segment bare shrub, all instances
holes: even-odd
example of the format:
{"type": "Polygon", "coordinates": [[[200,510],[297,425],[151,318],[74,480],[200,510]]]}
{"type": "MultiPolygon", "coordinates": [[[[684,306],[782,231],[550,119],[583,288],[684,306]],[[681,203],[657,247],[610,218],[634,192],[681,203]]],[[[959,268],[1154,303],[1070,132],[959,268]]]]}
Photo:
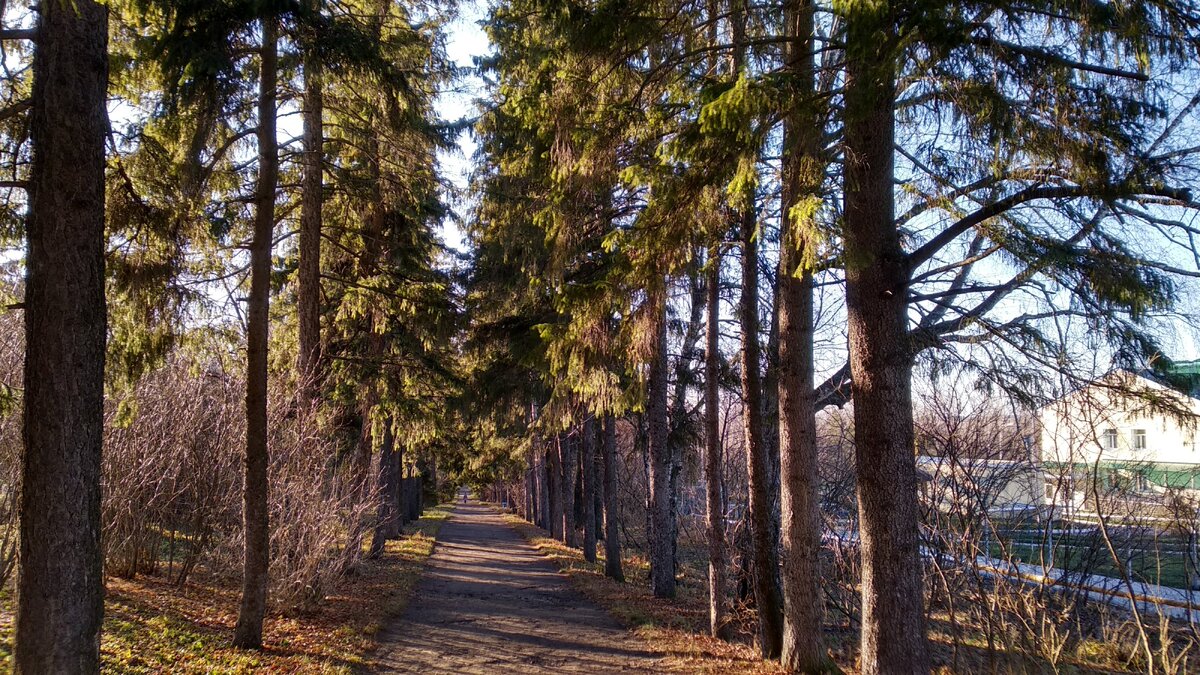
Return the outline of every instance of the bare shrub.
{"type": "Polygon", "coordinates": [[[270,406],[271,487],[272,563],[270,571],[275,601],[288,608],[303,608],[322,599],[345,569],[346,559],[356,561],[363,556],[361,548],[345,550],[347,523],[362,522],[375,510],[374,491],[359,489],[350,478],[351,467],[330,467],[329,458],[334,456],[334,447],[314,410],[294,410],[283,392],[276,391],[270,406]]]}
{"type": "Polygon", "coordinates": [[[16,567],[19,544],[19,512],[20,459],[22,446],[21,433],[21,391],[23,378],[24,332],[20,313],[11,312],[0,315],[0,587],[4,587],[12,577],[16,567]]]}
{"type": "MultiPolygon", "coordinates": [[[[242,380],[215,367],[203,368],[180,358],[144,377],[127,400],[110,406],[104,460],[104,537],[108,570],[116,575],[163,574],[182,585],[197,566],[219,577],[234,578],[240,575],[243,544],[241,511],[242,462],[245,428],[242,380]]],[[[343,473],[330,459],[335,456],[331,432],[320,423],[317,411],[298,410],[293,397],[282,382],[273,382],[270,394],[270,511],[272,534],[271,597],[278,607],[301,609],[321,599],[332,588],[342,569],[339,563],[346,534],[346,522],[364,517],[372,504],[370,496],[346,487],[343,473]]]]}
{"type": "Polygon", "coordinates": [[[143,377],[129,398],[109,407],[106,423],[103,506],[104,538],[108,571],[128,578],[140,573],[157,574],[164,563],[166,575],[181,584],[215,541],[240,528],[239,491],[240,446],[244,425],[240,418],[236,382],[216,372],[195,374],[185,362],[174,362],[143,377]]]}

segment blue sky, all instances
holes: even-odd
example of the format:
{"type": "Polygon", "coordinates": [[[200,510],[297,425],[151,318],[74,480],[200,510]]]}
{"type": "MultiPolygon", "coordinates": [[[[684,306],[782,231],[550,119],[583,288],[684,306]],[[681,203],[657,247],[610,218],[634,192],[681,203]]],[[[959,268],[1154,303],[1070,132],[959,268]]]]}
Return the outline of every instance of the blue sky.
{"type": "MultiPolygon", "coordinates": [[[[474,67],[474,58],[489,52],[489,43],[479,23],[487,14],[487,5],[480,0],[462,3],[458,18],[448,27],[447,54],[458,66],[465,68],[474,67]]],[[[467,210],[466,192],[471,160],[476,144],[470,133],[459,135],[457,152],[439,152],[439,162],[446,178],[456,189],[446,197],[454,212],[464,216],[467,210]]],[[[440,118],[449,121],[477,114],[476,99],[482,92],[482,81],[471,73],[441,93],[435,103],[440,118]]],[[[442,240],[450,247],[460,250],[464,248],[461,230],[451,218],[443,222],[442,240]]]]}

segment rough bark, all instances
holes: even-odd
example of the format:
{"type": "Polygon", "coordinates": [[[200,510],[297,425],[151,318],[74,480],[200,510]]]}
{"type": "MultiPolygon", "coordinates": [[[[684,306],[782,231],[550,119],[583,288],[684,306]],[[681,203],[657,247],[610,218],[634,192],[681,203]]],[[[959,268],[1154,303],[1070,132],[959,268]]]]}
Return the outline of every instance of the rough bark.
{"type": "Polygon", "coordinates": [[[851,378],[853,382],[856,462],[862,569],[861,669],[863,673],[927,673],[930,667],[925,639],[921,560],[919,555],[917,481],[913,443],[911,379],[912,360],[907,331],[908,268],[893,213],[895,77],[892,50],[895,45],[894,19],[889,1],[857,6],[846,14],[847,38],[844,229],[851,378]]]}
{"type": "Polygon", "coordinates": [[[605,535],[604,515],[605,507],[605,488],[604,473],[605,469],[603,447],[603,420],[598,420],[593,424],[594,430],[594,459],[593,468],[595,479],[594,503],[593,507],[594,513],[595,531],[598,539],[602,539],[605,535]]]}
{"type": "Polygon", "coordinates": [[[705,455],[706,531],[709,559],[708,583],[710,631],[714,637],[728,639],[732,634],[732,625],[728,621],[728,612],[725,584],[725,527],[722,491],[724,481],[722,449],[719,429],[720,411],[719,390],[720,368],[719,340],[720,336],[719,315],[720,253],[715,245],[709,255],[706,285],[707,313],[705,348],[705,455]]]}
{"type": "MultiPolygon", "coordinates": [[[[782,537],[781,496],[781,453],[779,427],[780,404],[778,394],[779,370],[779,281],[777,276],[771,288],[772,299],[762,378],[763,442],[768,458],[767,491],[769,502],[771,544],[779,551],[782,537]]],[[[775,583],[782,583],[777,573],[775,583]]]]}
{"type": "Polygon", "coordinates": [[[558,434],[554,442],[550,444],[547,453],[547,467],[548,510],[550,525],[549,531],[552,537],[561,541],[564,537],[563,526],[562,449],[563,441],[562,434],[558,434]]]}
{"type": "Polygon", "coordinates": [[[795,221],[790,211],[800,200],[819,197],[825,170],[821,160],[821,114],[812,102],[815,86],[813,47],[814,9],[810,0],[789,0],[785,7],[785,29],[789,38],[785,62],[795,87],[793,109],[784,121],[784,174],[782,200],[784,217],[778,279],[779,339],[778,393],[781,460],[782,572],[784,615],[781,663],[789,672],[819,672],[833,669],[822,635],[823,603],[819,559],[821,535],[813,350],[813,268],[803,260],[816,244],[811,234],[811,223],[795,221]]]}
{"type": "MultiPolygon", "coordinates": [[[[681,488],[680,483],[684,462],[684,455],[691,443],[691,438],[682,432],[687,423],[687,389],[696,384],[700,358],[699,343],[704,331],[705,292],[702,274],[698,265],[692,265],[689,274],[689,316],[683,332],[680,357],[676,361],[674,369],[674,385],[671,398],[669,443],[671,454],[671,473],[670,477],[671,509],[672,514],[677,514],[681,488]]],[[[674,517],[672,523],[673,530],[670,536],[672,544],[672,558],[676,574],[678,570],[678,524],[674,517]]]]}
{"type": "Polygon", "coordinates": [[[267,417],[267,365],[271,248],[274,224],[274,206],[278,172],[278,154],[276,136],[277,54],[277,25],[275,19],[265,19],[263,23],[258,110],[259,122],[257,131],[259,171],[255,200],[255,225],[250,250],[251,287],[248,302],[247,355],[247,438],[243,495],[244,507],[244,564],[242,597],[233,643],[240,648],[261,648],[263,620],[266,608],[270,546],[269,537],[267,417]]]}
{"type": "Polygon", "coordinates": [[[408,490],[407,481],[404,475],[405,471],[405,444],[393,441],[395,450],[396,478],[396,518],[398,531],[402,530],[409,519],[408,512],[408,490]]]}
{"type": "Polygon", "coordinates": [[[605,575],[617,581],[624,581],[619,539],[619,510],[617,485],[618,479],[618,463],[616,443],[615,419],[611,415],[605,417],[603,423],[602,450],[604,457],[605,535],[605,575]]]}
{"type": "Polygon", "coordinates": [[[30,125],[33,145],[27,221],[26,342],[23,434],[25,444],[20,501],[20,560],[15,634],[14,673],[98,673],[100,628],[103,612],[100,487],[105,349],[107,312],[104,291],[104,192],[107,66],[107,9],[94,1],[80,0],[73,4],[46,1],[40,5],[33,64],[34,76],[30,125]]]}
{"type": "Polygon", "coordinates": [[[377,467],[377,508],[376,521],[369,555],[374,558],[382,555],[387,540],[396,538],[399,534],[399,522],[397,505],[399,488],[399,453],[395,451],[393,435],[390,422],[385,425],[383,441],[377,467]]]}
{"type": "Polygon", "coordinates": [[[741,379],[743,398],[743,417],[749,500],[749,514],[752,544],[753,590],[759,619],[760,647],[764,658],[778,658],[781,648],[782,626],[782,597],[777,581],[778,559],[773,534],[769,488],[771,470],[769,452],[763,437],[762,389],[759,339],[758,286],[759,282],[756,219],[752,204],[748,204],[741,215],[740,231],[743,249],[742,266],[742,289],[739,313],[742,334],[741,379]]]}
{"type": "MultiPolygon", "coordinates": [[[[320,264],[323,197],[323,97],[320,59],[313,44],[305,49],[303,68],[304,75],[303,168],[298,253],[297,290],[298,336],[299,344],[298,370],[305,404],[310,405],[318,396],[321,369],[320,314],[320,264]]],[[[320,0],[307,0],[313,13],[320,11],[320,0]]]]}
{"type": "Polygon", "coordinates": [[[578,547],[578,537],[576,529],[576,481],[579,468],[578,463],[578,434],[563,434],[562,439],[562,486],[561,484],[563,523],[563,543],[570,547],[578,547]]]}
{"type": "Polygon", "coordinates": [[[535,524],[544,529],[549,530],[549,494],[547,469],[548,465],[547,458],[547,451],[543,449],[543,445],[540,439],[535,439],[534,448],[536,461],[535,466],[536,497],[535,524]]]}
{"type": "Polygon", "coordinates": [[[407,488],[407,501],[408,517],[410,521],[416,521],[423,515],[423,476],[419,470],[414,470],[412,476],[408,479],[407,488]]]}
{"type": "Polygon", "coordinates": [[[536,522],[536,452],[531,448],[527,456],[527,469],[525,473],[524,494],[524,511],[523,516],[528,522],[536,522]]]}
{"type": "Polygon", "coordinates": [[[583,554],[586,561],[591,562],[596,562],[597,533],[595,507],[596,485],[596,464],[595,460],[596,438],[596,429],[595,418],[589,414],[584,421],[582,428],[581,458],[582,478],[583,525],[583,554]]]}
{"type": "Polygon", "coordinates": [[[666,337],[666,301],[664,288],[653,292],[650,306],[653,341],[653,351],[650,364],[646,413],[648,432],[649,494],[649,549],[651,590],[656,597],[670,598],[675,596],[674,542],[675,514],[672,506],[671,491],[672,454],[668,442],[669,431],[667,342],[666,337]]]}

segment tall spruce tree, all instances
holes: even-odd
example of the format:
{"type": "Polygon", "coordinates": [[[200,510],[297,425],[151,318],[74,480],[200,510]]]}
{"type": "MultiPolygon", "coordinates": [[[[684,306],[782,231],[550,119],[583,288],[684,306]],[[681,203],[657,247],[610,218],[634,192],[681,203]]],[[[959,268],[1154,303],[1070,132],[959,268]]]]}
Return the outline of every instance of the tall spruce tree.
{"type": "Polygon", "coordinates": [[[276,134],[278,63],[278,27],[274,16],[262,19],[261,35],[257,141],[258,145],[258,173],[255,200],[255,218],[250,250],[251,283],[247,311],[247,381],[246,406],[247,426],[243,496],[244,545],[242,598],[233,640],[235,646],[256,649],[262,646],[263,622],[267,606],[268,578],[270,555],[267,413],[268,347],[271,250],[274,237],[276,192],[278,180],[278,154],[276,134]]]}
{"type": "Polygon", "coordinates": [[[819,555],[822,543],[814,375],[814,269],[818,259],[819,236],[817,214],[822,201],[825,172],[822,140],[825,118],[818,100],[815,54],[815,2],[795,0],[785,5],[784,27],[785,43],[784,61],[792,109],[784,115],[779,260],[776,301],[779,327],[778,424],[781,460],[782,573],[781,578],[784,604],[781,662],[790,672],[817,672],[832,667],[822,638],[823,596],[819,555]]]}
{"type": "Polygon", "coordinates": [[[103,5],[85,0],[71,4],[53,1],[40,4],[35,42],[30,126],[33,154],[29,178],[25,299],[26,350],[20,514],[20,558],[17,585],[18,599],[13,667],[15,673],[98,673],[104,589],[101,541],[100,492],[106,326],[104,259],[106,98],[108,79],[108,11],[103,5]]]}

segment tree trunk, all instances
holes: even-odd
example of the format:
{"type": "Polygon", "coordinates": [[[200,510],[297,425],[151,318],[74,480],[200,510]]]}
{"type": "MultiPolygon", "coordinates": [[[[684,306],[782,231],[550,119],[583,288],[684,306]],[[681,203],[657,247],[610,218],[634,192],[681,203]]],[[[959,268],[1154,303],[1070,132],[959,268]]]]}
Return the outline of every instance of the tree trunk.
{"type": "Polygon", "coordinates": [[[550,451],[548,443],[546,449],[540,452],[539,483],[539,495],[541,500],[540,517],[542,521],[539,525],[548,532],[552,530],[551,498],[550,457],[550,451]]]}
{"type": "MultiPolygon", "coordinates": [[[[384,368],[383,364],[388,350],[386,334],[380,330],[386,320],[379,308],[373,307],[366,312],[366,359],[370,372],[363,374],[359,395],[362,424],[357,450],[351,469],[351,484],[359,504],[368,505],[373,497],[373,483],[370,469],[375,448],[374,443],[372,415],[379,402],[379,385],[372,379],[379,377],[384,368]]],[[[372,134],[367,141],[367,149],[370,185],[370,212],[363,225],[363,245],[360,274],[367,277],[381,273],[380,261],[387,253],[385,226],[386,212],[379,142],[378,136],[372,134]]],[[[366,518],[355,509],[351,509],[344,563],[346,569],[351,568],[361,556],[368,525],[366,518]]]]}
{"type": "Polygon", "coordinates": [[[408,507],[410,521],[416,521],[420,519],[423,513],[423,479],[422,472],[418,469],[414,469],[412,478],[410,477],[408,485],[408,507]]]}
{"type": "Polygon", "coordinates": [[[267,378],[271,247],[274,227],[274,208],[278,169],[276,130],[277,62],[277,24],[273,18],[263,19],[257,138],[259,151],[259,173],[255,199],[255,225],[250,250],[251,285],[248,303],[247,354],[247,438],[244,486],[244,574],[241,604],[233,641],[235,647],[261,649],[263,620],[266,608],[270,548],[269,531],[267,419],[267,378]]]}
{"type": "Polygon", "coordinates": [[[563,524],[563,496],[562,453],[563,439],[561,433],[556,435],[555,440],[548,449],[547,454],[548,496],[550,528],[549,528],[552,538],[562,541],[564,537],[563,524]]]}
{"type": "MultiPolygon", "coordinates": [[[[323,97],[320,59],[313,44],[305,48],[303,68],[304,75],[303,166],[297,280],[297,305],[299,332],[299,353],[298,366],[304,405],[312,405],[318,395],[320,384],[320,264],[323,197],[323,97]]],[[[320,12],[320,0],[307,0],[313,13],[320,12]]]]}
{"type": "Polygon", "coordinates": [[[862,568],[861,668],[863,673],[926,673],[930,668],[925,637],[921,560],[918,548],[918,498],[912,423],[911,374],[912,361],[907,330],[908,268],[894,216],[894,70],[895,28],[890,2],[856,5],[846,14],[847,44],[844,229],[850,362],[854,400],[855,445],[862,568]]]}
{"type": "Polygon", "coordinates": [[[670,490],[673,466],[671,449],[668,444],[669,431],[667,342],[666,337],[666,288],[653,291],[650,308],[654,346],[650,365],[646,413],[648,429],[649,482],[649,548],[651,589],[656,597],[671,598],[675,596],[674,541],[675,519],[670,490]]]}
{"type": "Polygon", "coordinates": [[[549,530],[548,499],[547,452],[541,449],[542,444],[539,438],[535,438],[534,442],[535,464],[535,488],[536,492],[535,503],[535,524],[543,529],[549,530]]]}
{"type": "MultiPolygon", "coordinates": [[[[359,509],[358,505],[369,506],[374,493],[371,469],[374,446],[371,415],[376,405],[376,397],[373,390],[369,390],[360,402],[361,426],[350,469],[350,487],[355,503],[346,514],[350,518],[346,524],[347,532],[347,542],[343,552],[342,566],[343,572],[351,570],[360,560],[368,529],[367,508],[359,509]]],[[[367,341],[373,344],[381,337],[371,331],[367,341]]],[[[377,348],[368,344],[368,355],[375,355],[377,348]]]]}
{"type": "MultiPolygon", "coordinates": [[[[776,551],[780,549],[782,536],[781,497],[781,463],[780,440],[778,420],[780,411],[778,394],[779,372],[779,282],[777,277],[771,291],[772,300],[762,380],[763,442],[768,459],[767,495],[768,493],[770,520],[770,536],[772,544],[776,551]]],[[[780,585],[780,578],[777,573],[775,583],[780,585]]]]}
{"type": "Polygon", "coordinates": [[[617,581],[624,581],[619,539],[619,502],[617,486],[618,480],[618,468],[616,442],[615,419],[611,415],[604,417],[602,450],[604,457],[605,535],[605,575],[617,581]]]}
{"type": "Polygon", "coordinates": [[[26,341],[23,430],[25,446],[20,497],[20,546],[14,672],[21,674],[99,672],[99,634],[103,612],[100,488],[106,324],[104,285],[105,159],[108,15],[105,6],[86,0],[73,3],[41,2],[34,51],[31,126],[33,157],[28,196],[26,304],[25,317],[26,341]]]}
{"type": "Polygon", "coordinates": [[[820,565],[821,534],[813,350],[813,266],[811,260],[815,252],[813,215],[808,215],[812,201],[798,207],[803,200],[819,200],[825,170],[821,159],[822,117],[812,102],[816,85],[813,52],[814,8],[810,0],[789,0],[785,7],[785,27],[788,37],[786,63],[796,87],[794,108],[784,121],[784,175],[782,201],[783,227],[779,271],[779,432],[781,451],[781,491],[784,616],[781,663],[790,672],[825,672],[833,669],[822,636],[823,601],[820,565]]]}
{"type": "Polygon", "coordinates": [[[396,538],[399,533],[399,525],[395,506],[398,500],[399,476],[399,455],[394,448],[395,443],[390,421],[385,425],[383,442],[378,463],[377,514],[370,552],[372,558],[379,557],[383,553],[387,540],[396,538]]]}
{"type": "Polygon", "coordinates": [[[597,420],[594,424],[594,461],[593,465],[595,490],[594,491],[594,506],[593,504],[596,537],[601,540],[605,535],[604,517],[605,503],[605,487],[604,474],[605,470],[603,448],[603,420],[597,420]]]}
{"type": "Polygon", "coordinates": [[[740,232],[743,244],[741,301],[739,309],[743,346],[741,357],[744,431],[749,497],[749,514],[752,537],[754,598],[758,612],[761,650],[764,658],[776,658],[780,655],[782,628],[782,599],[777,580],[778,560],[772,533],[771,501],[769,492],[770,474],[770,458],[763,434],[762,386],[760,368],[758,297],[758,265],[756,217],[752,200],[748,198],[741,214],[740,232]]]}
{"type": "Polygon", "coordinates": [[[583,556],[589,562],[596,562],[597,535],[595,507],[596,483],[596,464],[595,460],[596,432],[595,417],[588,413],[582,427],[582,449],[581,458],[582,476],[583,526],[584,531],[583,546],[583,556]]]}
{"type": "Polygon", "coordinates": [[[578,436],[570,433],[561,436],[562,460],[562,484],[561,488],[563,507],[563,543],[572,548],[578,546],[578,538],[576,530],[576,481],[579,468],[578,463],[578,436]]]}
{"type": "Polygon", "coordinates": [[[403,527],[408,521],[408,489],[404,466],[405,448],[403,444],[393,440],[395,450],[396,492],[396,517],[398,534],[402,531],[403,527]]]}
{"type": "Polygon", "coordinates": [[[722,446],[719,429],[720,410],[719,391],[720,366],[719,343],[720,334],[719,317],[720,251],[715,244],[709,254],[706,287],[708,314],[706,328],[705,359],[705,447],[706,529],[709,557],[709,572],[708,581],[710,632],[715,637],[726,639],[732,636],[732,626],[729,622],[725,590],[725,524],[722,504],[723,468],[722,446]]]}
{"type": "Polygon", "coordinates": [[[525,476],[524,495],[524,519],[532,523],[536,521],[536,511],[537,507],[536,500],[537,491],[536,478],[536,453],[532,448],[528,454],[527,458],[528,466],[525,476]]]}
{"type": "Polygon", "coordinates": [[[673,530],[670,536],[672,547],[672,556],[675,572],[678,572],[678,527],[677,518],[681,487],[680,483],[684,461],[684,453],[688,448],[686,437],[677,432],[687,424],[687,394],[689,386],[696,385],[698,378],[699,342],[703,334],[705,291],[702,275],[698,265],[693,264],[689,270],[688,283],[690,292],[689,318],[684,330],[680,356],[675,365],[675,379],[671,402],[669,443],[671,447],[671,475],[670,480],[672,524],[673,530]]]}

